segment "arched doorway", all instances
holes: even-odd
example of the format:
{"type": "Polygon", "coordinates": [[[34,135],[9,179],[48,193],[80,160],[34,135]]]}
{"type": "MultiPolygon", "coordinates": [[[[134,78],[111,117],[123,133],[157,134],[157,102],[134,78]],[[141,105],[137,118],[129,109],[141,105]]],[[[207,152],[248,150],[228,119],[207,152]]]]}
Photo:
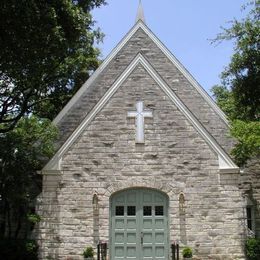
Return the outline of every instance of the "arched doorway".
{"type": "Polygon", "coordinates": [[[121,191],[111,196],[110,205],[110,250],[111,260],[117,260],[121,259],[128,260],[141,260],[145,259],[150,260],[169,260],[169,249],[168,214],[168,196],[160,191],[144,188],[134,188],[121,191]]]}

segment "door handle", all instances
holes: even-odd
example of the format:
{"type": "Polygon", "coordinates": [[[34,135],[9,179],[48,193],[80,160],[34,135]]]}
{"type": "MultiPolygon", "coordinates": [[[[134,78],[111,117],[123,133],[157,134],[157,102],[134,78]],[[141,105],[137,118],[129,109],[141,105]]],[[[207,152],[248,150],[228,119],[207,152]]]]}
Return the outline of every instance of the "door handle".
{"type": "Polygon", "coordinates": [[[143,233],[142,231],[140,235],[141,239],[141,245],[143,245],[143,233]]]}

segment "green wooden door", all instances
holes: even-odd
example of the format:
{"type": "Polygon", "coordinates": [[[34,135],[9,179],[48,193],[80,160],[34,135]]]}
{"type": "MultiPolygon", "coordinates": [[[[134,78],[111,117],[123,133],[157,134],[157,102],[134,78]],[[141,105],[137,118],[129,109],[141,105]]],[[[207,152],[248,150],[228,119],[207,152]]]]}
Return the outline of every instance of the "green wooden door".
{"type": "Polygon", "coordinates": [[[111,260],[144,260],[168,260],[169,249],[168,234],[168,201],[167,196],[160,192],[150,189],[132,189],[116,193],[111,200],[111,237],[110,246],[111,260]]]}

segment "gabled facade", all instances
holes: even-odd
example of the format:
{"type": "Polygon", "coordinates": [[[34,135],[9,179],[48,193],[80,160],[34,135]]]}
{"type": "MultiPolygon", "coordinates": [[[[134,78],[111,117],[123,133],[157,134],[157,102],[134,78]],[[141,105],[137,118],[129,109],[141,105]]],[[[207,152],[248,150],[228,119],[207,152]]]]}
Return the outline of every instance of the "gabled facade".
{"type": "Polygon", "coordinates": [[[208,95],[180,63],[148,28],[141,19],[136,24],[112,52],[94,74],[82,87],[54,120],[61,133],[61,137],[57,145],[57,152],[43,170],[43,187],[38,210],[43,219],[39,227],[38,239],[40,247],[40,259],[83,259],[82,252],[86,246],[96,246],[99,241],[106,241],[109,246],[109,260],[130,259],[136,260],[147,259],[169,260],[171,256],[170,244],[178,240],[181,246],[187,245],[193,248],[195,259],[245,259],[243,248],[245,235],[245,201],[239,186],[239,169],[232,160],[229,154],[233,141],[228,135],[228,123],[225,116],[208,95]]]}

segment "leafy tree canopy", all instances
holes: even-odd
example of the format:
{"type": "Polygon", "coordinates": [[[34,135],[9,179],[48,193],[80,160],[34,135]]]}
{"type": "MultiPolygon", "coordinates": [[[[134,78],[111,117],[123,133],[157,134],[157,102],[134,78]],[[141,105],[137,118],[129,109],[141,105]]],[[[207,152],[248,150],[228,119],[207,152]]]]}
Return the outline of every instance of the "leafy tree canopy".
{"type": "Polygon", "coordinates": [[[232,153],[236,160],[239,165],[241,165],[245,164],[248,159],[258,156],[260,153],[260,123],[258,122],[250,121],[252,122],[247,122],[240,120],[234,120],[231,124],[231,133],[237,140],[238,141],[236,145],[232,151],[232,153]]]}
{"type": "Polygon", "coordinates": [[[218,104],[228,116],[231,122],[231,134],[237,138],[238,142],[232,152],[238,165],[243,165],[249,158],[260,155],[260,79],[260,0],[248,3],[248,5],[254,6],[245,19],[241,21],[234,20],[229,29],[224,29],[223,33],[219,34],[215,41],[234,40],[235,46],[233,55],[231,61],[222,74],[223,86],[215,86],[211,89],[218,104]]]}
{"type": "Polygon", "coordinates": [[[41,177],[37,172],[54,153],[54,148],[53,144],[57,136],[57,130],[50,122],[82,84],[99,65],[98,51],[94,46],[95,41],[102,40],[102,35],[99,30],[92,29],[94,24],[90,12],[93,8],[105,4],[105,0],[1,0],[0,5],[0,136],[0,237],[18,238],[28,230],[29,222],[34,223],[39,221],[40,217],[34,214],[33,208],[34,200],[41,190],[41,177]]]}
{"type": "Polygon", "coordinates": [[[41,189],[41,178],[37,173],[43,166],[46,160],[52,156],[54,151],[53,143],[57,135],[57,129],[51,124],[50,120],[46,119],[42,120],[34,116],[23,117],[18,123],[15,129],[4,134],[0,135],[0,152],[1,156],[0,169],[0,226],[0,236],[3,235],[10,237],[17,237],[21,229],[24,220],[29,210],[30,205],[38,194],[41,189]],[[14,215],[16,219],[12,219],[14,215]]]}
{"type": "Polygon", "coordinates": [[[97,49],[93,47],[94,41],[102,39],[102,34],[97,30],[93,30],[93,21],[90,12],[93,8],[104,4],[106,0],[18,0],[0,0],[0,57],[0,133],[6,132],[14,128],[21,117],[26,114],[33,112],[37,114],[41,117],[46,117],[52,119],[61,109],[71,96],[96,68],[99,64],[97,57],[99,53],[97,49]]]}

